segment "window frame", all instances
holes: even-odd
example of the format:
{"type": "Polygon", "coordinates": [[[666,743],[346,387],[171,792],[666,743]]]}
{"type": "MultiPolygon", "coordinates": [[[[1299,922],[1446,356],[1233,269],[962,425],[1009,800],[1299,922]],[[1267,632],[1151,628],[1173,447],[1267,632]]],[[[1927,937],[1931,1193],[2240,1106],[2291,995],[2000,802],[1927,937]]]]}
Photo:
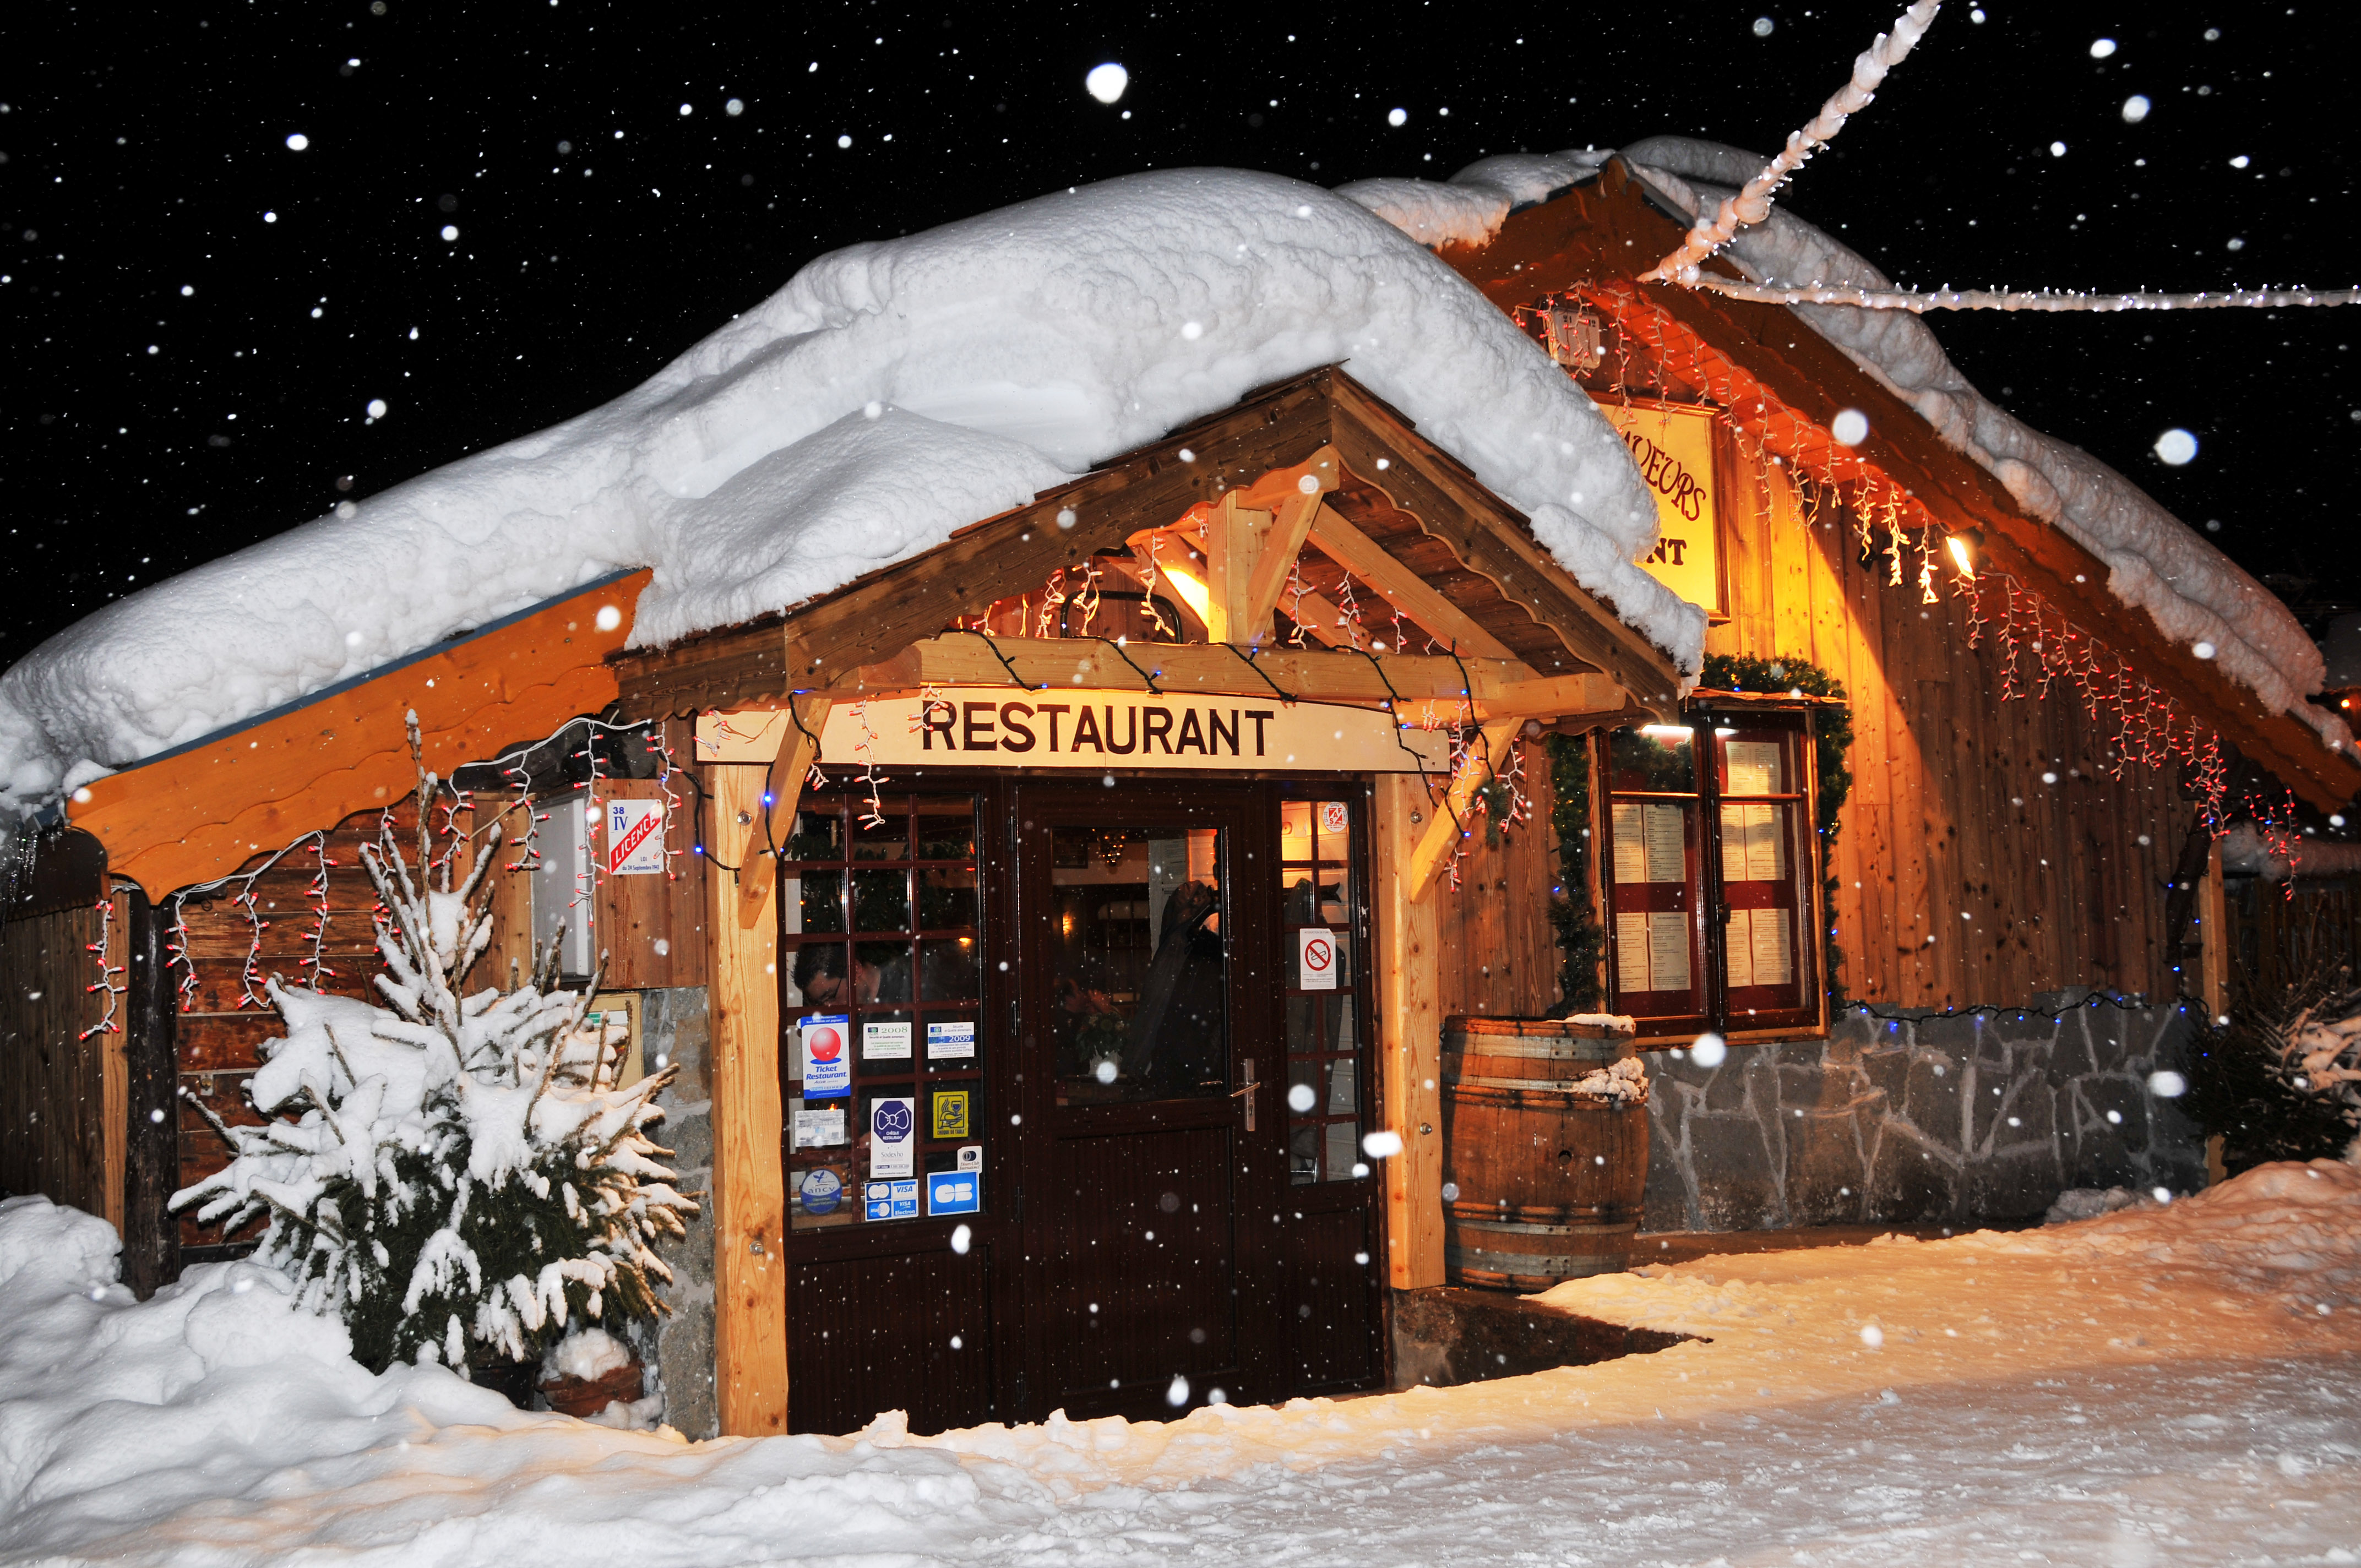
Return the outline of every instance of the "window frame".
{"type": "MultiPolygon", "coordinates": [[[[1693,950],[1704,970],[1701,1010],[1679,1014],[1633,1014],[1641,1049],[1674,1048],[1708,1029],[1734,1044],[1825,1038],[1830,1027],[1825,968],[1826,872],[1819,826],[1816,707],[1812,704],[1769,701],[1728,702],[1707,698],[1683,703],[1682,720],[1695,730],[1695,790],[1679,797],[1696,802],[1696,828],[1684,839],[1688,862],[1684,883],[1693,950]],[[1799,920],[1793,963],[1803,981],[1803,1004],[1791,1010],[1731,1012],[1726,945],[1731,907],[1725,889],[1721,840],[1722,771],[1713,732],[1718,724],[1763,729],[1765,719],[1792,734],[1798,788],[1775,797],[1795,801],[1796,828],[1788,841],[1797,862],[1799,920]]],[[[1590,890],[1602,933],[1601,983],[1608,1013],[1629,1013],[1619,980],[1620,940],[1613,895],[1613,814],[1620,794],[1642,801],[1654,792],[1619,792],[1613,787],[1612,737],[1620,731],[1601,729],[1587,738],[1592,771],[1590,890]]]]}

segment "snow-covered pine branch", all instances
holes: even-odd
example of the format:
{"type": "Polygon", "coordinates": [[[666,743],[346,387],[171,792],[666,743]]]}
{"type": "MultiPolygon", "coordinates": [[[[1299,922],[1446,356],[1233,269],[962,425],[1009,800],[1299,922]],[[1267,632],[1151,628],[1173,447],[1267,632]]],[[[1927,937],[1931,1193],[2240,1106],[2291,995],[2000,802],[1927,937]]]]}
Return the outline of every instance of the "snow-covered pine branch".
{"type": "Polygon", "coordinates": [[[1689,287],[1736,300],[1787,305],[1834,305],[1917,313],[1943,310],[1978,310],[2101,313],[2246,308],[2263,309],[2361,304],[2361,290],[2235,290],[2172,293],[2132,292],[2099,293],[1938,289],[1934,291],[1868,290],[1845,285],[1757,283],[1701,273],[1685,280],[1689,287]]]}
{"type": "MultiPolygon", "coordinates": [[[[230,1228],[267,1221],[256,1257],[291,1277],[305,1306],[344,1319],[358,1358],[379,1370],[397,1360],[441,1360],[464,1368],[474,1346],[511,1361],[535,1357],[574,1322],[653,1317],[661,1310],[648,1280],[671,1278],[655,1245],[697,1212],[646,1130],[664,1116],[655,1101],[674,1069],[619,1088],[611,1036],[581,1027],[595,992],[556,991],[554,961],[537,961],[529,982],[463,995],[464,976],[489,944],[492,920],[481,905],[486,871],[496,861],[497,828],[459,886],[422,826],[413,867],[388,824],[361,857],[386,908],[377,938],[389,972],[376,978],[386,1006],[270,981],[267,992],[289,1027],[248,1083],[256,1107],[275,1119],[255,1127],[232,1127],[206,1113],[235,1156],[227,1168],[176,1194],[171,1205],[230,1228]]],[[[439,782],[420,766],[419,809],[424,823],[439,782]]]]}
{"type": "Polygon", "coordinates": [[[1723,200],[1710,219],[1701,213],[1681,246],[1640,278],[1643,281],[1697,282],[1699,265],[1730,240],[1741,225],[1759,225],[1769,216],[1773,194],[1821,147],[1832,140],[1851,115],[1869,105],[1888,72],[1910,52],[1938,13],[1942,0],[1916,0],[1896,20],[1891,33],[1880,34],[1856,60],[1850,79],[1802,129],[1792,133],[1781,151],[1735,195],[1723,200]]]}

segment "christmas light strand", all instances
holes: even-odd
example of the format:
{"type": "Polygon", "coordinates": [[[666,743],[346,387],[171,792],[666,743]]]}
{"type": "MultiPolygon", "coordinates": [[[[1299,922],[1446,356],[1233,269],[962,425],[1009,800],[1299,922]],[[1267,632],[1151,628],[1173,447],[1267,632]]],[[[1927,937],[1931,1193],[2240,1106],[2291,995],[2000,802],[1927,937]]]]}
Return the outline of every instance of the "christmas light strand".
{"type": "Polygon", "coordinates": [[[78,1035],[78,1040],[88,1040],[93,1035],[123,1032],[118,1017],[118,998],[124,994],[127,987],[115,983],[113,977],[125,974],[125,966],[111,965],[111,927],[115,908],[112,897],[101,897],[94,905],[100,916],[99,939],[84,946],[95,958],[98,980],[84,988],[86,993],[104,992],[105,997],[102,1018],[78,1035]]]}
{"type": "Polygon", "coordinates": [[[2361,290],[2261,289],[2165,292],[2134,291],[2102,293],[1993,290],[1872,290],[1842,285],[1757,283],[1699,273],[1696,278],[1680,280],[1686,287],[1739,301],[1785,305],[1820,305],[1918,313],[1949,310],[2096,313],[2234,309],[2323,308],[2361,304],[2361,290]]]}

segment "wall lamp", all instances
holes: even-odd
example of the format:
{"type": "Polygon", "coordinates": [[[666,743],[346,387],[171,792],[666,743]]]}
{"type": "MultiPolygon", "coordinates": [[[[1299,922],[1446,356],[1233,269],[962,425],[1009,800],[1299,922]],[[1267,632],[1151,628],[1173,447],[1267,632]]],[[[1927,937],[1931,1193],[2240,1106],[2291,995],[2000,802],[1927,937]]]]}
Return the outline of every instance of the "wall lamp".
{"type": "Polygon", "coordinates": [[[1946,542],[1948,552],[1961,575],[1971,576],[1975,570],[1975,563],[1984,539],[1981,529],[1970,528],[1948,535],[1946,542]]]}

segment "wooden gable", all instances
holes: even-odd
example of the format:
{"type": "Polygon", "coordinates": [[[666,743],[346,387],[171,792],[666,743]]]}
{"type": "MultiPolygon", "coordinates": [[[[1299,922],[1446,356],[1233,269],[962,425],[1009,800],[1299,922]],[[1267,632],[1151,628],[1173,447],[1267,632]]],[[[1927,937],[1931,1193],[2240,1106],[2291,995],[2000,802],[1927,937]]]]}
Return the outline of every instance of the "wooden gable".
{"type": "MultiPolygon", "coordinates": [[[[2328,749],[2301,719],[2274,711],[2107,589],[2107,565],[2059,530],[2026,513],[1994,476],[1944,443],[1916,410],[1786,308],[1632,280],[1679,244],[1688,222],[1661,204],[1620,159],[1612,159],[1597,180],[1510,215],[1487,246],[1446,248],[1444,258],[1505,312],[1532,305],[1547,295],[1575,291],[1663,360],[1717,388],[1734,423],[1760,431],[1790,411],[1821,433],[1847,408],[1867,415],[1868,435],[1850,450],[1825,442],[1799,456],[1844,471],[1853,465],[1875,469],[1957,530],[1979,529],[1985,563],[2037,594],[2082,630],[2138,663],[2148,678],[2244,754],[2323,809],[2335,809],[2361,791],[2361,763],[2328,749]]],[[[1725,261],[1708,264],[1735,277],[1725,261]]]]}

